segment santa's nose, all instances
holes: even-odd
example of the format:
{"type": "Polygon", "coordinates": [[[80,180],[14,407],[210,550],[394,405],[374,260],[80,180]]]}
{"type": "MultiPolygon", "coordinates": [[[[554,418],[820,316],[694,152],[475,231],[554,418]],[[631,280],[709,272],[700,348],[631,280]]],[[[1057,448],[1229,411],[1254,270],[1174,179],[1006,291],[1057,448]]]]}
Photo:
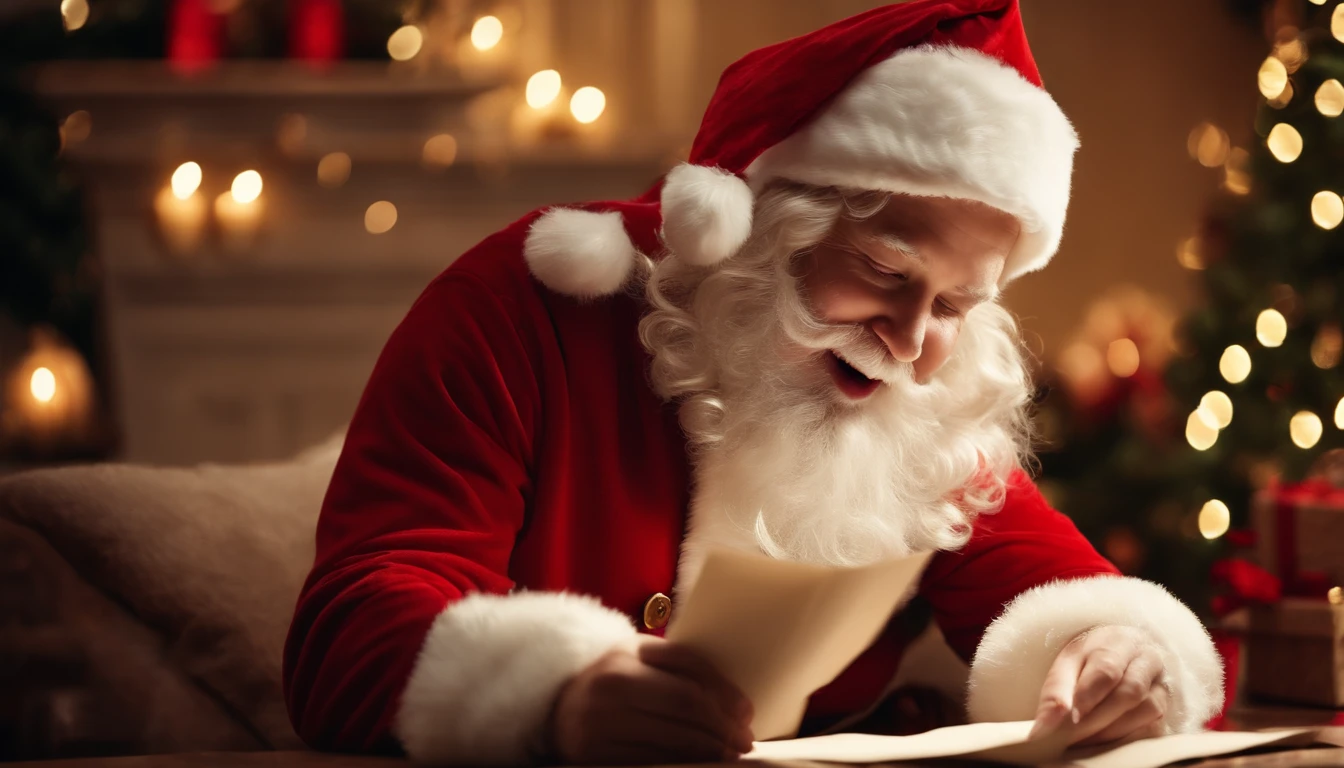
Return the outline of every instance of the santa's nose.
{"type": "Polygon", "coordinates": [[[921,355],[927,320],[927,315],[920,312],[900,318],[884,317],[875,319],[871,324],[872,329],[886,347],[894,360],[903,363],[914,363],[921,355]]]}

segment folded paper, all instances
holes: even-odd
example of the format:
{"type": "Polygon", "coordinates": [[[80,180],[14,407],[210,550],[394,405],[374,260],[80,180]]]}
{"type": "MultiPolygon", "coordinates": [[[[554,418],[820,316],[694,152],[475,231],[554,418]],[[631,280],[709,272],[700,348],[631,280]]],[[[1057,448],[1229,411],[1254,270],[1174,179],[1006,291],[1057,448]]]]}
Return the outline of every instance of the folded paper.
{"type": "Polygon", "coordinates": [[[759,740],[796,735],[810,695],[840,674],[876,638],[898,608],[912,595],[931,553],[923,553],[862,567],[839,568],[789,562],[743,553],[719,550],[711,552],[683,605],[677,607],[665,637],[694,649],[710,661],[752,701],[756,713],[751,728],[759,740]]]}
{"type": "Polygon", "coordinates": [[[911,736],[883,736],[864,734],[839,734],[810,738],[761,742],[743,759],[766,761],[810,761],[857,764],[957,758],[1020,765],[1058,765],[1073,768],[1157,768],[1186,760],[1223,755],[1274,745],[1306,745],[1317,733],[1312,729],[1294,729],[1260,732],[1199,732],[1146,739],[1108,749],[1066,750],[1067,731],[1057,731],[1035,739],[1027,739],[1033,723],[1027,722],[981,723],[943,728],[911,736]]]}

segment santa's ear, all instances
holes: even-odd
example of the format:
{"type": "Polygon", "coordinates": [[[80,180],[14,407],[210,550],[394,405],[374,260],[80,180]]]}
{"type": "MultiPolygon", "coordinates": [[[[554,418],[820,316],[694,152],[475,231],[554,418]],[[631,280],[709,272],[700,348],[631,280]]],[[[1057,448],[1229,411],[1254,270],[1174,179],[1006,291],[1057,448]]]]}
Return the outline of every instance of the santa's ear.
{"type": "Polygon", "coordinates": [[[754,196],[747,183],[737,176],[717,168],[682,163],[667,174],[661,193],[661,208],[663,219],[662,237],[667,249],[685,262],[699,266],[711,266],[735,254],[750,235],[753,217],[754,196]]]}

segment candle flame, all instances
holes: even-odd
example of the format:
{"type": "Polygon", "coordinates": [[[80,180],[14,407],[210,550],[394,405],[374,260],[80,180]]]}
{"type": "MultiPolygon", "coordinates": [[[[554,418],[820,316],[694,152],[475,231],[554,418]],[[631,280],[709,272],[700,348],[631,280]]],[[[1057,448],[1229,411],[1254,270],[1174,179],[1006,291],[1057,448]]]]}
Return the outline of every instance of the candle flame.
{"type": "Polygon", "coordinates": [[[48,403],[54,398],[56,390],[56,383],[54,375],[50,369],[43,367],[38,367],[33,373],[30,379],[30,392],[34,399],[42,403],[48,403]]]}
{"type": "Polygon", "coordinates": [[[174,196],[181,200],[185,200],[191,197],[199,187],[203,176],[201,167],[195,162],[187,162],[182,164],[176,169],[171,178],[171,185],[174,196]]]}
{"type": "Polygon", "coordinates": [[[503,26],[501,20],[494,16],[484,16],[476,20],[471,31],[470,38],[473,46],[478,50],[484,51],[492,48],[501,41],[503,33],[503,26]]]}
{"type": "Polygon", "coordinates": [[[66,30],[72,32],[82,28],[87,21],[90,13],[90,9],[87,0],[63,0],[60,4],[60,10],[66,30]]]}
{"type": "Polygon", "coordinates": [[[397,29],[388,39],[387,49],[391,58],[397,61],[407,61],[415,57],[420,51],[423,44],[423,34],[419,28],[413,25],[406,25],[397,29]]]}
{"type": "Polygon", "coordinates": [[[262,190],[263,184],[261,175],[256,170],[247,170],[235,176],[231,188],[231,194],[234,200],[239,203],[250,203],[258,198],[262,190]]]}
{"type": "Polygon", "coordinates": [[[599,88],[587,86],[577,90],[571,99],[570,107],[573,115],[578,122],[586,124],[594,122],[604,111],[606,104],[605,96],[599,88]]]}
{"type": "Polygon", "coordinates": [[[562,83],[560,74],[555,70],[543,70],[534,74],[528,79],[525,89],[525,98],[528,105],[535,109],[541,109],[552,103],[560,94],[562,83]]]}

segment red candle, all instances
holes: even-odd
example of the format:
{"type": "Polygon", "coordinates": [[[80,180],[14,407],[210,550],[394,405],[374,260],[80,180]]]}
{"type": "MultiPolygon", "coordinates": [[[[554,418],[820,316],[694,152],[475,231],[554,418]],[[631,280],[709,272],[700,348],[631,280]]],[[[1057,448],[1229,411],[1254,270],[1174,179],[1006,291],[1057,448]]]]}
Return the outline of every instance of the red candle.
{"type": "Polygon", "coordinates": [[[289,0],[289,54],[291,58],[317,65],[326,65],[340,58],[344,48],[344,17],[340,0],[289,0]]]}
{"type": "Polygon", "coordinates": [[[170,66],[179,71],[189,72],[207,68],[219,60],[223,52],[225,32],[225,17],[211,9],[208,0],[174,0],[169,11],[168,26],[167,55],[170,66]]]}

